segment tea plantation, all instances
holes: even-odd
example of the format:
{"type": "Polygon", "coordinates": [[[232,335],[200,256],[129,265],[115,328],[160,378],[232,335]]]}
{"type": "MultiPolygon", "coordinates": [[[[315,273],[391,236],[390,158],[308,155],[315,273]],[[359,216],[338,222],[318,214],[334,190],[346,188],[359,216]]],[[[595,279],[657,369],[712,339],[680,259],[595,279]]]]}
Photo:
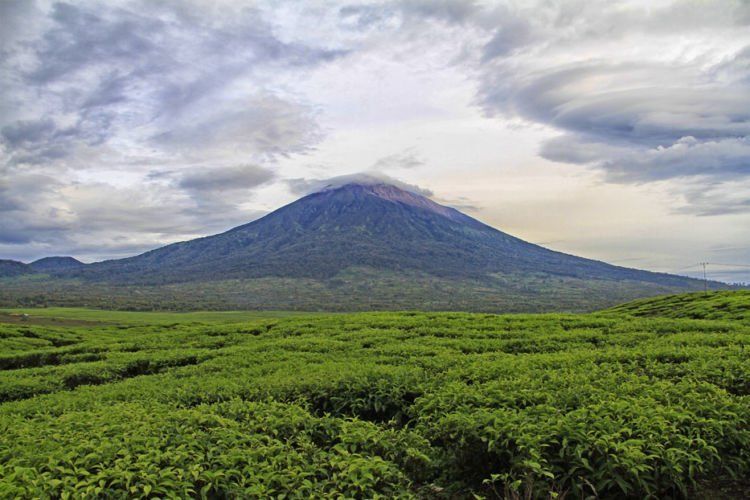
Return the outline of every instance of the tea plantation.
{"type": "Polygon", "coordinates": [[[502,315],[451,313],[274,314],[270,313],[139,313],[50,309],[0,312],[0,497],[43,498],[185,498],[683,498],[746,498],[750,471],[750,324],[732,315],[712,320],[633,316],[646,305],[589,315],[502,315]]]}
{"type": "Polygon", "coordinates": [[[701,292],[686,294],[665,296],[660,298],[644,299],[627,303],[610,310],[615,312],[647,317],[654,316],[680,318],[736,320],[750,322],[750,290],[742,290],[740,291],[716,291],[705,294],[701,292]]]}

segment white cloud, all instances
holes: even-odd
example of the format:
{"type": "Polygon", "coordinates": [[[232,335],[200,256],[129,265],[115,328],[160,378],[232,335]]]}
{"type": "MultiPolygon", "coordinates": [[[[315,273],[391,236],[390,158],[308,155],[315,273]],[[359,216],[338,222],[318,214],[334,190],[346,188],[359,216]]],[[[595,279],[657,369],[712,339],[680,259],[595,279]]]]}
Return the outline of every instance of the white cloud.
{"type": "Polygon", "coordinates": [[[327,179],[288,179],[287,183],[290,189],[294,194],[301,195],[306,195],[312,193],[329,189],[334,189],[351,184],[358,184],[368,186],[384,184],[388,184],[396,186],[404,190],[428,197],[433,195],[432,191],[413,184],[409,184],[377,171],[367,171],[358,173],[339,176],[327,179]]]}

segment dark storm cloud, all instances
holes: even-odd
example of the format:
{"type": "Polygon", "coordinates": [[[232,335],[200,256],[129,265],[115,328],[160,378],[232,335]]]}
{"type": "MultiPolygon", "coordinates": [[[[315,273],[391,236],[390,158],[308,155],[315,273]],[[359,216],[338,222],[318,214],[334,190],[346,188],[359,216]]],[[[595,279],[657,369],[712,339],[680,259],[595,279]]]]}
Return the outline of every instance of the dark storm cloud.
{"type": "MultiPolygon", "coordinates": [[[[38,175],[17,175],[8,181],[0,182],[0,248],[5,256],[29,260],[49,254],[68,254],[96,259],[102,256],[123,256],[158,246],[176,239],[188,239],[202,234],[222,231],[264,215],[262,211],[241,209],[238,205],[238,201],[247,201],[248,195],[241,189],[219,192],[212,190],[215,186],[201,185],[197,174],[190,179],[192,197],[165,189],[163,184],[151,181],[134,188],[114,187],[101,183],[79,184],[64,184],[52,178],[38,175]],[[13,246],[24,245],[25,250],[14,251],[13,246]]],[[[243,182],[235,177],[235,182],[243,182]]]]}
{"type": "Polygon", "coordinates": [[[656,181],[679,177],[705,176],[717,180],[728,180],[750,176],[750,137],[727,138],[716,140],[700,140],[692,136],[684,136],[676,140],[668,146],[659,146],[652,148],[633,147],[628,144],[589,142],[578,139],[574,134],[547,141],[542,147],[541,154],[545,157],[554,161],[582,164],[592,164],[603,170],[608,180],[614,182],[641,182],[656,181]]]}
{"type": "Polygon", "coordinates": [[[46,119],[32,121],[18,121],[2,128],[2,136],[6,144],[13,148],[15,148],[30,144],[34,144],[48,140],[54,136],[56,132],[56,128],[52,120],[46,119]]]}
{"type": "Polygon", "coordinates": [[[52,119],[28,120],[19,120],[3,127],[0,133],[2,143],[9,152],[9,158],[8,165],[19,164],[44,164],[70,156],[78,145],[87,145],[92,146],[102,143],[107,137],[107,132],[112,122],[113,116],[107,113],[83,112],[77,122],[71,126],[59,127],[52,119]]]}
{"type": "MultiPolygon", "coordinates": [[[[10,89],[11,97],[14,93],[20,96],[16,100],[22,104],[16,112],[23,115],[39,106],[37,123],[44,123],[46,135],[38,135],[22,143],[10,141],[8,134],[3,134],[14,163],[41,163],[74,155],[79,146],[95,146],[105,142],[116,134],[117,116],[125,110],[113,106],[128,101],[128,86],[138,86],[149,73],[149,67],[167,69],[164,65],[155,65],[155,60],[163,55],[163,51],[149,37],[156,36],[165,28],[160,20],[114,8],[103,15],[95,14],[92,9],[65,3],[55,3],[47,15],[48,28],[42,31],[36,40],[14,45],[16,60],[7,62],[2,69],[17,76],[18,86],[10,89]]],[[[28,129],[29,120],[18,120],[3,127],[9,131],[28,129]]]]}
{"type": "Polygon", "coordinates": [[[102,77],[90,93],[86,96],[81,105],[83,109],[93,109],[105,107],[120,103],[127,100],[127,93],[128,80],[127,76],[121,75],[116,70],[107,75],[102,77]]]}
{"type": "Polygon", "coordinates": [[[192,191],[202,192],[206,191],[215,192],[221,192],[237,190],[244,190],[259,186],[273,179],[275,174],[270,170],[256,165],[239,165],[229,167],[205,169],[185,173],[178,181],[179,187],[192,191]]]}
{"type": "Polygon", "coordinates": [[[750,182],[740,181],[721,182],[697,181],[688,184],[685,189],[685,194],[688,204],[681,209],[682,212],[704,216],[726,215],[747,213],[750,209],[750,182]]]}
{"type": "Polygon", "coordinates": [[[8,44],[23,36],[29,29],[29,19],[36,15],[36,3],[32,0],[4,0],[0,2],[0,20],[2,20],[2,29],[0,29],[0,53],[6,57],[10,56],[8,49],[8,44]]]}
{"type": "Polygon", "coordinates": [[[682,211],[690,214],[694,214],[702,216],[711,216],[735,214],[745,213],[750,211],[750,197],[740,200],[728,202],[725,195],[721,193],[708,196],[704,193],[698,193],[693,196],[691,192],[686,198],[689,202],[689,209],[683,209],[682,211]]]}
{"type": "MultiPolygon", "coordinates": [[[[238,106],[219,97],[218,93],[240,77],[267,65],[285,67],[312,66],[339,56],[341,52],[315,48],[279,41],[255,9],[241,9],[234,18],[203,18],[187,10],[169,10],[165,4],[146,3],[130,10],[91,4],[84,6],[57,2],[49,13],[50,28],[42,33],[37,41],[19,47],[33,63],[11,65],[5,69],[18,74],[47,101],[46,113],[76,115],[75,126],[65,129],[67,142],[56,141],[55,148],[72,150],[77,138],[90,144],[104,142],[118,133],[118,126],[154,124],[158,127],[157,136],[177,137],[188,112],[195,128],[206,128],[225,118],[229,121],[234,119],[238,106]],[[200,118],[205,110],[214,111],[217,104],[227,110],[226,118],[212,112],[209,123],[201,124],[200,118]]],[[[261,148],[267,145],[275,150],[282,149],[270,140],[256,145],[261,148]]],[[[184,138],[188,146],[194,143],[194,137],[187,133],[184,138]]],[[[20,120],[7,125],[19,127],[25,123],[20,120]]],[[[273,120],[268,120],[269,128],[274,126],[273,120]]],[[[12,150],[17,145],[8,143],[12,150]]]]}
{"type": "Polygon", "coordinates": [[[476,15],[479,10],[477,2],[470,0],[402,0],[398,3],[398,8],[407,18],[419,20],[432,19],[453,23],[464,23],[476,15]]]}
{"type": "Polygon", "coordinates": [[[132,69],[143,69],[151,63],[150,57],[156,53],[162,52],[152,38],[164,31],[164,23],[157,19],[123,10],[117,10],[108,18],[83,8],[67,3],[58,3],[53,6],[50,18],[54,25],[35,46],[35,55],[38,61],[37,67],[26,75],[27,81],[32,84],[46,84],[63,78],[76,71],[89,69],[91,63],[100,64],[123,64],[132,69]]]}
{"type": "MultiPolygon", "coordinates": [[[[215,75],[212,85],[201,78],[187,80],[178,86],[178,80],[170,80],[171,72],[188,73],[195,68],[185,67],[185,63],[202,63],[209,69],[253,66],[271,62],[283,65],[313,65],[339,56],[342,52],[310,47],[279,40],[257,10],[249,7],[216,19],[212,11],[203,18],[197,5],[194,10],[177,8],[171,3],[130,3],[131,9],[108,7],[104,4],[88,3],[88,8],[66,3],[55,3],[49,16],[54,25],[32,46],[37,62],[36,68],[25,74],[29,83],[49,83],[78,71],[87,71],[102,66],[119,68],[132,79],[158,76],[166,81],[163,97],[171,96],[177,102],[188,102],[205,87],[220,85],[227,75],[215,75]]],[[[206,77],[208,71],[198,76],[206,77]]]]}
{"type": "Polygon", "coordinates": [[[504,24],[496,29],[493,36],[485,45],[482,52],[482,61],[487,62],[499,57],[506,56],[516,49],[523,46],[530,40],[532,33],[529,23],[526,20],[509,16],[505,18],[504,24]]]}
{"type": "Polygon", "coordinates": [[[750,92],[741,82],[698,86],[697,78],[677,69],[634,63],[616,65],[586,63],[564,68],[544,71],[529,75],[515,75],[502,70],[487,69],[479,95],[480,103],[488,114],[513,114],[583,136],[614,141],[618,140],[648,145],[658,145],[688,136],[704,139],[745,136],[750,134],[750,92]]]}
{"type": "MultiPolygon", "coordinates": [[[[549,160],[589,165],[600,170],[608,182],[635,183],[691,178],[704,178],[711,182],[750,181],[750,83],[740,78],[743,68],[723,66],[722,73],[735,75],[735,80],[706,81],[701,85],[690,81],[692,76],[683,71],[668,70],[634,63],[618,67],[604,65],[569,68],[513,82],[509,89],[507,83],[501,93],[493,93],[491,84],[484,89],[482,104],[489,113],[509,113],[556,128],[565,134],[541,144],[541,155],[549,160]]],[[[708,215],[749,211],[746,203],[728,201],[728,196],[701,197],[689,196],[686,192],[687,211],[708,215]]]]}
{"type": "Polygon", "coordinates": [[[52,239],[71,228],[65,215],[51,203],[49,193],[60,187],[61,183],[52,177],[38,174],[19,174],[0,180],[0,244],[22,244],[31,242],[38,239],[52,239]]]}
{"type": "Polygon", "coordinates": [[[349,5],[344,6],[339,9],[339,15],[346,21],[361,29],[377,25],[381,25],[396,22],[408,25],[414,23],[421,23],[427,20],[435,20],[450,23],[463,23],[467,21],[479,12],[479,8],[476,2],[465,0],[401,0],[388,2],[375,2],[367,4],[349,5]]]}
{"type": "Polygon", "coordinates": [[[204,153],[230,145],[266,159],[303,152],[320,138],[321,134],[312,112],[305,106],[289,102],[272,95],[251,96],[243,101],[224,104],[217,104],[214,109],[204,110],[199,122],[175,123],[169,131],[160,133],[151,138],[152,142],[170,149],[185,150],[198,150],[204,153]]]}

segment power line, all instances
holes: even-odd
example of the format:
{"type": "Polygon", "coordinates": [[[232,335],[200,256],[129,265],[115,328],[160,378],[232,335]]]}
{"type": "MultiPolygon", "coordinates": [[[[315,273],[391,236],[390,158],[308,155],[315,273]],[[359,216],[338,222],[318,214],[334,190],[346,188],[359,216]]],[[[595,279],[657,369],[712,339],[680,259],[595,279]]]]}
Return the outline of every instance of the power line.
{"type": "MultiPolygon", "coordinates": [[[[746,268],[750,269],[750,265],[742,264],[732,264],[709,262],[701,262],[676,270],[670,272],[676,275],[679,271],[698,267],[702,268],[697,271],[703,273],[702,279],[704,283],[704,294],[708,295],[708,286],[707,269],[708,265],[735,268],[735,269],[721,270],[713,270],[714,274],[721,274],[725,275],[729,273],[731,275],[735,270],[737,268],[746,268]]],[[[694,271],[686,275],[691,278],[690,274],[696,274],[696,271],[694,271]]],[[[694,277],[699,279],[698,277],[694,277]]]]}
{"type": "Polygon", "coordinates": [[[700,263],[695,263],[697,264],[692,264],[692,265],[677,269],[670,271],[673,273],[675,273],[684,270],[700,266],[702,264],[700,263]]]}
{"type": "Polygon", "coordinates": [[[700,265],[702,266],[703,272],[704,290],[704,294],[707,294],[708,283],[707,282],[707,277],[706,268],[708,264],[707,262],[701,262],[700,265]]]}
{"type": "Polygon", "coordinates": [[[698,267],[702,269],[704,266],[718,266],[725,267],[742,268],[746,268],[750,269],[750,265],[744,264],[733,264],[710,262],[700,262],[691,265],[669,271],[669,272],[673,273],[677,273],[681,271],[698,267]]]}
{"type": "Polygon", "coordinates": [[[750,268],[750,265],[742,264],[732,264],[718,263],[712,262],[709,264],[717,266],[733,267],[746,268],[750,268]]]}

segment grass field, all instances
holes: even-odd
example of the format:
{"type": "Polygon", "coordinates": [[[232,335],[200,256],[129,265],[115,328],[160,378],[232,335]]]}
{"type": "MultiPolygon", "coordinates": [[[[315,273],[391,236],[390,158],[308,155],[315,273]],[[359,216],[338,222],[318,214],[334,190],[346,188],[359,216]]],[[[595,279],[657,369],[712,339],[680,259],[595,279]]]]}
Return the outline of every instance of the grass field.
{"type": "Polygon", "coordinates": [[[5,323],[63,325],[68,322],[81,323],[94,323],[104,325],[153,325],[176,324],[220,324],[239,323],[263,319],[284,318],[298,316],[313,316],[318,313],[306,313],[282,311],[207,311],[185,312],[151,312],[147,313],[79,308],[49,307],[51,308],[28,308],[0,309],[0,322],[5,323]]]}
{"type": "Polygon", "coordinates": [[[462,498],[531,497],[537,498],[632,497],[746,498],[750,485],[743,479],[750,471],[750,324],[746,323],[750,293],[685,299],[657,299],[590,315],[503,315],[452,313],[293,314],[289,313],[136,313],[70,309],[1,310],[0,316],[0,497],[230,497],[462,498]],[[689,319],[701,300],[713,320],[689,319]],[[728,300],[732,307],[710,305],[728,300]]]}

